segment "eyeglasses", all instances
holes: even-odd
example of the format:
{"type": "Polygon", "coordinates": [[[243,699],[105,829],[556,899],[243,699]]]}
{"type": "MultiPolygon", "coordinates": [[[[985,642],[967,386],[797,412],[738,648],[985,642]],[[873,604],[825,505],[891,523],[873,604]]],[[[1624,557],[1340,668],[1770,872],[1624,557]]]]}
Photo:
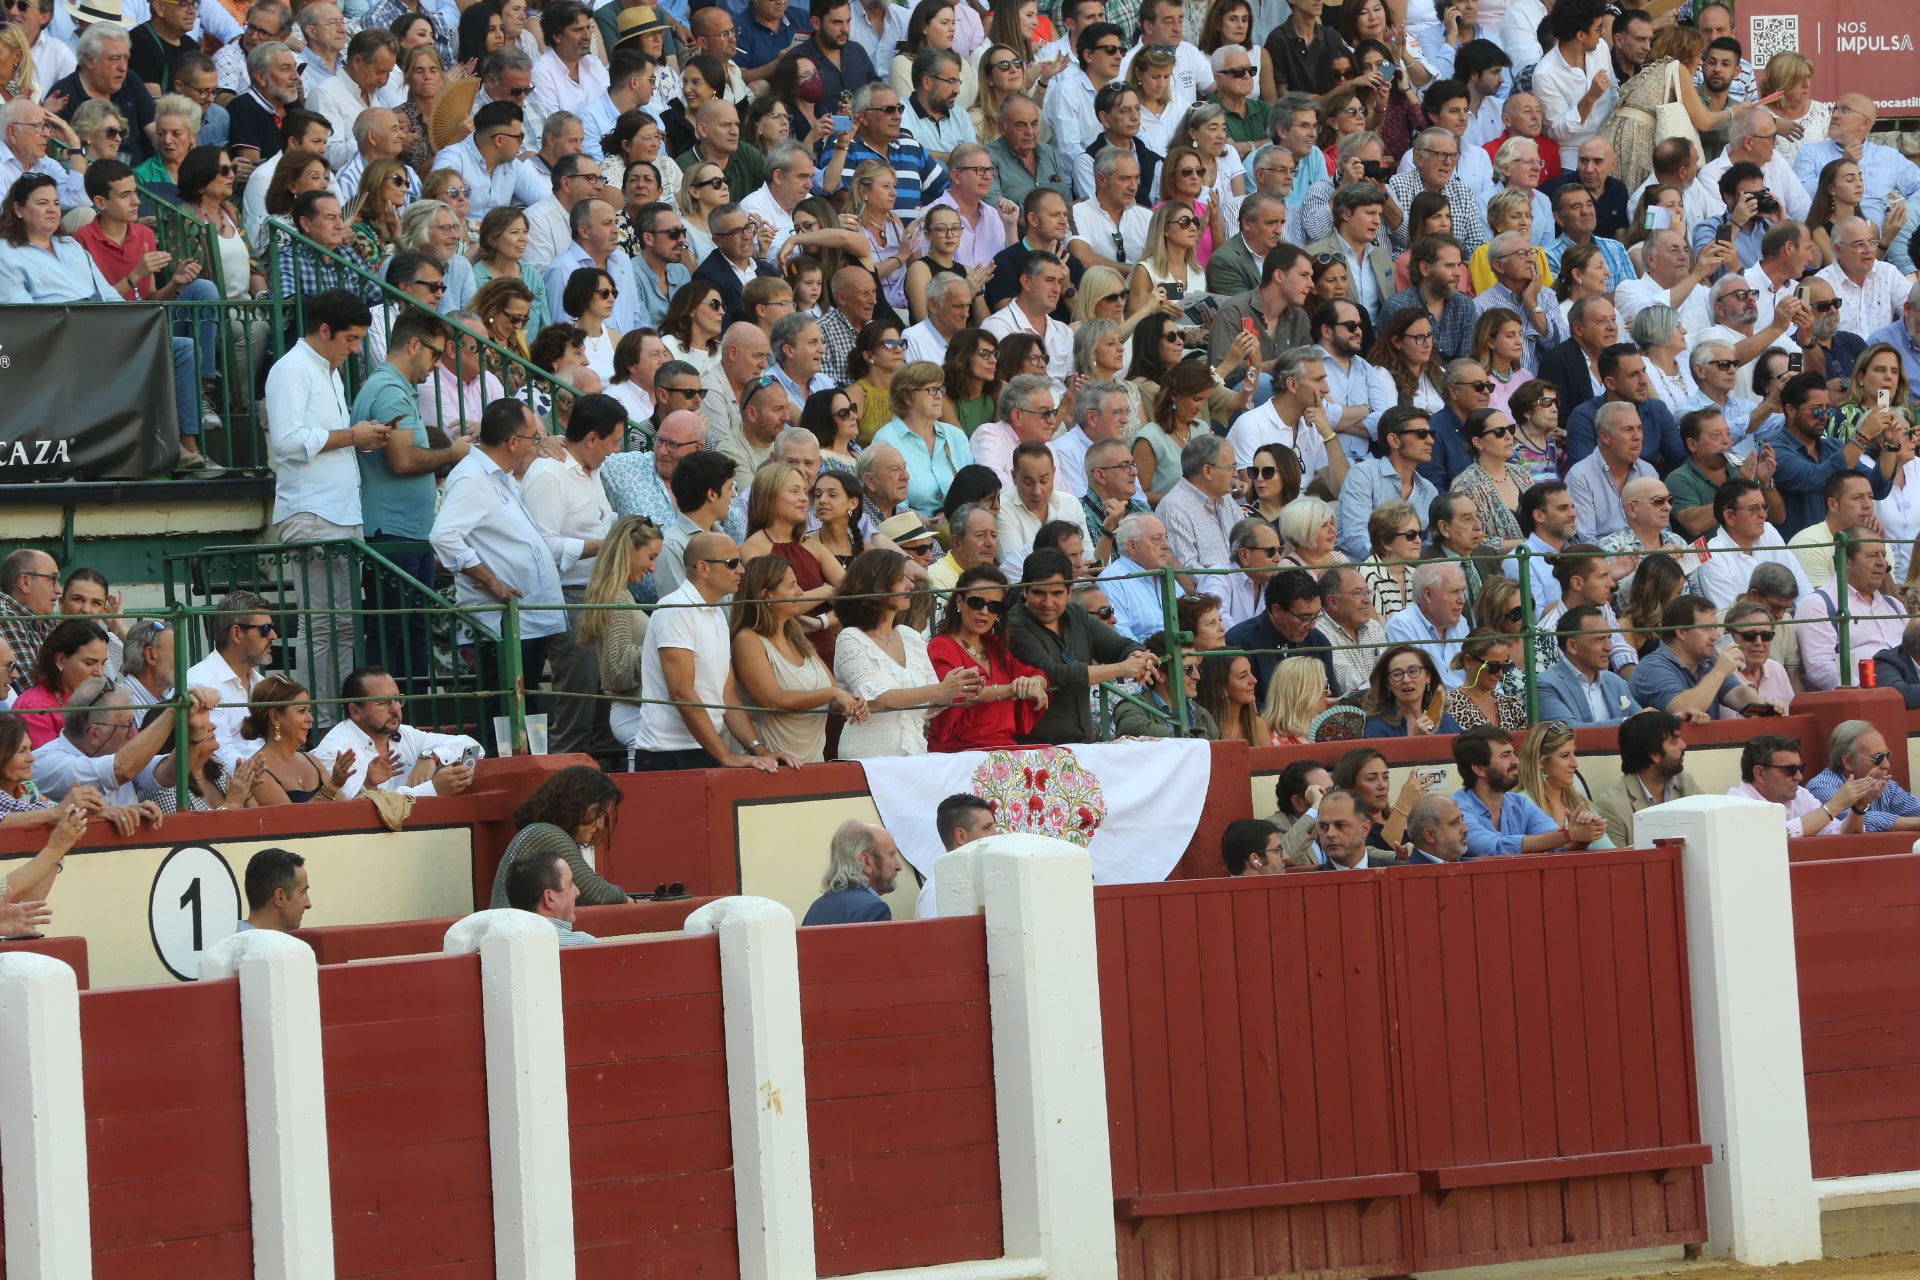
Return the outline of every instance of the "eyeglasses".
{"type": "Polygon", "coordinates": [[[1389,680],[1396,683],[1418,679],[1426,674],[1424,667],[1390,669],[1387,674],[1389,680]]]}
{"type": "Polygon", "coordinates": [[[1892,755],[1891,750],[1885,750],[1870,756],[1860,757],[1867,760],[1870,765],[1877,767],[1887,764],[1892,755]]]}
{"type": "MultiPolygon", "coordinates": [[[[1480,433],[1482,438],[1511,438],[1515,433],[1513,426],[1487,427],[1480,433]]],[[[1479,384],[1487,387],[1490,384],[1479,384]]]]}
{"type": "Polygon", "coordinates": [[[997,617],[1002,615],[1007,607],[1004,600],[997,600],[975,595],[962,596],[961,602],[966,608],[976,611],[988,612],[997,617]]]}
{"type": "Polygon", "coordinates": [[[1804,774],[1804,765],[1801,761],[1788,764],[1763,764],[1755,767],[1767,769],[1777,770],[1791,777],[1798,777],[1804,774]]]}
{"type": "Polygon", "coordinates": [[[903,114],[903,107],[901,103],[879,106],[870,106],[866,111],[892,116],[897,116],[903,114]]]}
{"type": "Polygon", "coordinates": [[[1731,359],[1714,359],[1701,362],[1703,366],[1710,367],[1722,372],[1732,372],[1738,368],[1738,361],[1731,359]]]}
{"type": "Polygon", "coordinates": [[[1770,645],[1774,638],[1774,632],[1770,630],[1741,630],[1732,632],[1735,639],[1742,643],[1765,643],[1770,645]]]}
{"type": "Polygon", "coordinates": [[[1448,384],[1453,386],[1469,388],[1484,394],[1490,394],[1494,387],[1494,383],[1489,380],[1461,380],[1448,384]]]}
{"type": "Polygon", "coordinates": [[[725,558],[703,558],[698,562],[702,564],[718,564],[723,565],[731,571],[738,571],[744,563],[741,557],[736,556],[725,558]]]}
{"type": "Polygon", "coordinates": [[[1237,79],[1251,77],[1254,73],[1251,67],[1233,68],[1220,69],[1215,72],[1216,77],[1221,76],[1229,76],[1237,79]]]}
{"type": "Polygon", "coordinates": [[[269,622],[264,624],[236,624],[242,630],[255,631],[263,638],[271,638],[277,635],[277,627],[275,623],[269,622]]]}
{"type": "Polygon", "coordinates": [[[1670,495],[1662,495],[1643,500],[1654,506],[1672,506],[1674,501],[1670,495]]]}
{"type": "Polygon", "coordinates": [[[1839,311],[1842,305],[1841,301],[1836,299],[1826,301],[1809,303],[1811,309],[1818,313],[1830,313],[1839,311]]]}
{"type": "Polygon", "coordinates": [[[1015,69],[1024,68],[1025,64],[1023,59],[1016,57],[996,60],[988,64],[991,71],[1004,71],[1015,69]]]}
{"type": "Polygon", "coordinates": [[[1138,472],[1138,463],[1129,460],[1121,463],[1111,464],[1104,466],[1098,466],[1090,469],[1095,473],[1116,469],[1131,472],[1138,472]]]}
{"type": "Polygon", "coordinates": [[[1417,333],[1407,332],[1402,335],[1403,340],[1416,343],[1431,343],[1434,339],[1433,333],[1429,331],[1424,333],[1417,333]]]}

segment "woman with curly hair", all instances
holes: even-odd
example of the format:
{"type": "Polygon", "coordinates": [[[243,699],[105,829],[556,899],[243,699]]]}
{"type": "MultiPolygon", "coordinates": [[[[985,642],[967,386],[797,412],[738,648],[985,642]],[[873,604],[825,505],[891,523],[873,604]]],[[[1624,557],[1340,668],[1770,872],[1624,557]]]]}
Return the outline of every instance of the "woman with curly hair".
{"type": "Polygon", "coordinates": [[[625,890],[601,877],[595,869],[598,849],[612,845],[621,794],[609,777],[594,766],[574,765],[552,774],[516,807],[512,816],[518,830],[496,869],[489,906],[495,909],[507,908],[506,888],[509,871],[517,860],[531,854],[558,854],[569,864],[580,905],[607,905],[629,901],[625,890]]]}
{"type": "Polygon", "coordinates": [[[1444,382],[1443,370],[1436,351],[1433,319],[1425,308],[1411,308],[1398,311],[1386,321],[1367,357],[1370,363],[1386,372],[1394,383],[1401,405],[1415,407],[1428,414],[1438,413],[1445,406],[1439,388],[1444,382]]]}
{"type": "MultiPolygon", "coordinates": [[[[535,292],[519,279],[502,276],[492,280],[476,293],[470,308],[482,323],[484,334],[490,341],[525,360],[531,356],[527,337],[537,301],[535,292]]],[[[530,330],[537,334],[545,331],[552,326],[543,325],[530,330]]]]}
{"type": "Polygon", "coordinates": [[[1016,746],[1020,735],[1030,732],[1047,706],[1048,691],[1045,673],[1013,657],[1007,643],[1008,577],[996,566],[986,565],[962,570],[927,651],[935,673],[943,679],[956,670],[976,672],[981,684],[977,702],[943,709],[934,716],[928,731],[928,750],[936,752],[1006,749],[1016,746]]]}

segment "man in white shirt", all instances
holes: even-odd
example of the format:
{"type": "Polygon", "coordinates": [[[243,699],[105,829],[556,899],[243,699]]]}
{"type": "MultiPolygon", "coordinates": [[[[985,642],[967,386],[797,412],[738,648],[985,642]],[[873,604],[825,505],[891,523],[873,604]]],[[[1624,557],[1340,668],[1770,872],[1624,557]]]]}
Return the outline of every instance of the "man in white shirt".
{"type": "MultiPolygon", "coordinates": [[[[573,208],[584,200],[600,197],[604,192],[605,180],[598,163],[582,154],[560,156],[550,168],[553,194],[524,211],[528,224],[526,248],[521,266],[543,273],[572,242],[571,215],[573,208]]],[[[616,287],[624,294],[631,286],[627,280],[616,280],[616,287]]]]}
{"type": "Polygon", "coordinates": [[[635,749],[633,769],[649,771],[723,767],[776,771],[782,763],[798,768],[795,758],[774,752],[754,733],[733,679],[727,604],[744,576],[739,546],[727,534],[702,532],[687,540],[683,556],[684,583],[658,603],[643,643],[641,688],[662,691],[638,708],[624,702],[612,710],[612,732],[635,749]],[[723,728],[747,748],[744,753],[732,751],[722,733],[723,728]]]}
{"type": "Polygon", "coordinates": [[[1816,275],[1830,284],[1841,302],[1840,330],[1864,336],[1899,319],[1910,286],[1902,271],[1879,258],[1880,243],[1870,222],[1858,216],[1844,219],[1831,230],[1835,261],[1816,275]]]}
{"type": "Polygon", "coordinates": [[[1712,324],[1705,282],[1719,271],[1737,267],[1737,256],[1732,244],[1717,240],[1709,243],[1695,262],[1683,228],[1671,227],[1650,233],[1645,242],[1643,275],[1615,283],[1613,295],[1617,322],[1622,332],[1629,330],[1634,317],[1648,305],[1667,305],[1678,312],[1681,325],[1689,334],[1703,332],[1712,324]]]}
{"type": "MultiPolygon", "coordinates": [[[[504,612],[498,607],[511,598],[521,601],[518,626],[524,680],[528,688],[538,687],[550,638],[566,630],[567,622],[555,556],[523,499],[519,480],[538,453],[543,428],[524,401],[504,397],[485,406],[475,447],[448,475],[429,540],[440,563],[454,575],[456,605],[474,611],[491,626],[503,626],[504,612]]],[[[499,665],[494,643],[478,645],[483,689],[500,689],[499,665]]]]}
{"type": "Polygon", "coordinates": [[[1640,209],[1642,195],[1655,185],[1674,186],[1682,192],[1684,225],[1679,228],[1684,234],[1693,226],[1714,222],[1724,212],[1725,204],[1716,189],[1710,193],[1700,189],[1695,182],[1700,169],[1700,153],[1692,142],[1682,138],[1665,138],[1656,143],[1652,155],[1652,170],[1645,180],[1628,195],[1628,210],[1640,209]]]}
{"type": "Polygon", "coordinates": [[[1021,275],[1019,292],[1009,304],[989,317],[982,327],[997,338],[1004,338],[1016,333],[1029,333],[1040,337],[1048,362],[1048,374],[1055,398],[1064,395],[1068,378],[1074,373],[1073,330],[1052,316],[1068,281],[1068,270],[1057,255],[1037,250],[1026,259],[1021,275]]]}
{"type": "Polygon", "coordinates": [[[1085,494],[1088,487],[1086,459],[1089,450],[1101,441],[1122,439],[1127,422],[1127,402],[1124,390],[1117,382],[1098,380],[1083,384],[1075,398],[1075,425],[1048,441],[1055,463],[1055,490],[1071,495],[1085,494]]]}
{"type": "Polygon", "coordinates": [[[779,260],[781,249],[794,232],[793,212],[800,202],[810,196],[815,167],[812,153],[804,142],[789,138],[768,149],[765,159],[765,182],[740,201],[740,208],[751,217],[756,217],[773,228],[771,260],[779,260]]]}
{"type": "MultiPolygon", "coordinates": [[[[1061,52],[1073,52],[1076,60],[1050,82],[1042,103],[1043,115],[1052,132],[1052,143],[1064,162],[1073,165],[1100,128],[1094,109],[1097,91],[1116,78],[1126,51],[1126,32],[1118,26],[1101,20],[1098,14],[1093,14],[1094,21],[1083,23],[1073,37],[1071,51],[1066,48],[1064,40],[1049,46],[1056,54],[1041,53],[1042,60],[1061,52]]],[[[1096,0],[1071,0],[1062,10],[1090,10],[1096,0]]]]}
{"type": "MultiPolygon", "coordinates": [[[[1854,667],[1860,659],[1899,646],[1908,619],[1904,603],[1886,591],[1890,577],[1890,564],[1882,533],[1874,527],[1856,525],[1847,529],[1847,576],[1845,609],[1849,620],[1849,645],[1845,660],[1854,667]]],[[[1808,690],[1833,690],[1845,682],[1852,683],[1855,671],[1842,671],[1835,618],[1839,585],[1831,580],[1801,599],[1796,606],[1804,683],[1808,690]]]]}
{"type": "Polygon", "coordinates": [[[1125,273],[1147,255],[1151,211],[1137,202],[1140,169],[1137,157],[1114,148],[1104,148],[1094,162],[1094,195],[1072,206],[1074,232],[1067,248],[1085,266],[1105,265],[1125,273]]]}
{"type": "Polygon", "coordinates": [[[541,32],[548,47],[533,68],[533,93],[548,112],[563,110],[575,113],[607,92],[609,78],[607,69],[593,53],[594,20],[591,11],[577,0],[557,0],[540,11],[541,32]]]}
{"type": "Polygon", "coordinates": [[[1812,591],[1797,557],[1786,546],[1777,529],[1767,520],[1766,498],[1759,484],[1743,478],[1731,479],[1716,491],[1712,507],[1721,530],[1705,545],[1709,554],[1697,571],[1700,590],[1722,610],[1747,591],[1755,567],[1768,562],[1784,565],[1793,575],[1798,599],[1812,591]]]}
{"type": "Polygon", "coordinates": [[[1003,493],[997,520],[998,545],[1012,563],[1023,563],[1041,527],[1053,521],[1065,521],[1077,527],[1085,539],[1085,517],[1080,503],[1073,493],[1056,487],[1055,462],[1047,442],[1024,441],[1014,448],[1012,464],[1014,482],[1012,494],[1003,493]]]}
{"type": "Polygon", "coordinates": [[[947,350],[959,330],[968,326],[975,293],[964,276],[947,273],[933,277],[927,285],[925,295],[926,318],[905,331],[905,358],[908,362],[921,361],[944,364],[947,350]]]}
{"type": "MultiPolygon", "coordinates": [[[[557,563],[564,600],[570,605],[581,604],[603,540],[616,518],[598,475],[605,458],[621,450],[628,415],[610,395],[588,395],[577,398],[568,421],[562,458],[538,457],[529,466],[521,485],[523,498],[557,563]]],[[[551,751],[598,753],[613,748],[606,726],[606,703],[599,701],[598,660],[593,648],[580,646],[576,636],[583,613],[569,612],[565,631],[553,635],[547,644],[555,698],[549,738],[551,751]]]]}
{"type": "Polygon", "coordinates": [[[1200,96],[1212,92],[1214,77],[1210,61],[1196,46],[1184,39],[1184,14],[1182,0],[1144,0],[1139,7],[1139,39],[1122,60],[1118,73],[1124,77],[1133,59],[1141,49],[1149,46],[1172,52],[1175,58],[1169,103],[1162,116],[1166,120],[1178,122],[1200,96]]]}
{"type": "Polygon", "coordinates": [[[1784,209],[1786,216],[1798,221],[1805,221],[1810,205],[1810,196],[1790,165],[1776,154],[1778,131],[1776,120],[1766,107],[1752,106],[1737,111],[1729,131],[1729,146],[1720,156],[1703,166],[1695,182],[1699,200],[1710,208],[1724,208],[1727,202],[1720,192],[1719,179],[1735,162],[1747,161],[1759,167],[1765,180],[1765,188],[1784,209]]]}
{"type": "Polygon", "coordinates": [[[216,758],[228,770],[258,749],[258,740],[242,740],[239,730],[248,715],[252,689],[259,682],[261,667],[271,660],[277,629],[268,600],[250,591],[232,591],[218,603],[217,612],[205,618],[212,651],[187,671],[187,686],[212,689],[218,698],[210,710],[211,723],[220,743],[216,758]]]}
{"type": "Polygon", "coordinates": [[[1347,298],[1322,303],[1315,311],[1313,322],[1318,344],[1314,349],[1321,360],[1327,383],[1325,403],[1329,424],[1350,464],[1369,456],[1381,414],[1398,404],[1398,391],[1387,372],[1368,363],[1360,354],[1363,344],[1363,317],[1357,305],[1347,298]]]}
{"type": "Polygon", "coordinates": [[[287,151],[296,149],[312,153],[324,153],[328,148],[332,128],[323,116],[298,107],[288,107],[282,119],[280,132],[281,147],[270,157],[257,163],[246,181],[241,203],[242,221],[249,240],[253,241],[266,217],[265,199],[274,174],[287,151]]]}
{"type": "Polygon", "coordinates": [[[550,187],[529,164],[517,158],[527,136],[521,108],[511,102],[491,102],[475,111],[473,135],[437,153],[432,163],[432,169],[450,168],[461,174],[469,186],[469,218],[479,221],[497,205],[509,204],[524,208],[537,204],[550,194],[550,187]]]}
{"type": "MultiPolygon", "coordinates": [[[[93,677],[75,689],[67,702],[62,733],[34,751],[33,782],[45,796],[62,797],[79,784],[97,787],[110,811],[99,815],[115,822],[124,835],[131,835],[134,822],[145,820],[159,826],[163,813],[153,801],[138,802],[137,793],[175,784],[175,756],[169,752],[174,739],[174,707],[163,707],[142,729],[124,691],[102,677],[93,677]]],[[[216,704],[219,696],[210,689],[190,688],[193,712],[204,713],[216,704]]]]}
{"type": "Polygon", "coordinates": [[[404,705],[396,679],[382,667],[371,666],[354,669],[341,683],[346,715],[312,750],[324,774],[330,774],[341,752],[351,750],[354,756],[350,773],[340,788],[341,799],[352,798],[368,787],[414,796],[452,796],[467,790],[473,779],[473,766],[461,758],[464,753],[482,753],[481,744],[469,736],[430,732],[403,723],[404,705]]]}
{"type": "MultiPolygon", "coordinates": [[[[335,289],[306,300],[306,335],[271,368],[266,386],[269,444],[277,479],[269,540],[278,543],[323,543],[362,538],[360,471],[352,451],[385,448],[391,428],[373,420],[351,423],[340,368],[360,351],[372,315],[366,305],[347,291],[335,289]]],[[[311,549],[291,572],[299,608],[321,610],[303,618],[307,642],[296,646],[295,664],[316,701],[315,720],[328,728],[339,718],[335,703],[339,673],[352,665],[354,617],[325,611],[351,609],[357,601],[346,558],[311,549]]]]}
{"type": "Polygon", "coordinates": [[[1574,172],[1580,144],[1594,136],[1613,111],[1620,95],[1611,77],[1611,56],[1602,34],[1609,20],[1604,9],[1590,0],[1569,0],[1554,7],[1550,28],[1557,47],[1541,56],[1534,69],[1533,90],[1545,112],[1547,133],[1559,143],[1564,172],[1574,172]]]}
{"type": "Polygon", "coordinates": [[[1320,478],[1336,497],[1351,465],[1344,449],[1328,447],[1336,440],[1325,407],[1329,388],[1323,362],[1315,348],[1303,346],[1281,352],[1273,368],[1274,393],[1267,403],[1238,416],[1227,437],[1235,452],[1235,466],[1244,474],[1254,466],[1256,452],[1264,445],[1277,445],[1293,450],[1300,463],[1303,487],[1320,478]]]}
{"type": "Polygon", "coordinates": [[[396,108],[405,100],[404,94],[391,91],[387,85],[397,59],[398,43],[386,28],[376,27],[356,34],[351,40],[340,72],[309,93],[308,107],[326,117],[332,129],[327,162],[337,171],[355,154],[354,124],[361,112],[373,107],[396,108]]]}

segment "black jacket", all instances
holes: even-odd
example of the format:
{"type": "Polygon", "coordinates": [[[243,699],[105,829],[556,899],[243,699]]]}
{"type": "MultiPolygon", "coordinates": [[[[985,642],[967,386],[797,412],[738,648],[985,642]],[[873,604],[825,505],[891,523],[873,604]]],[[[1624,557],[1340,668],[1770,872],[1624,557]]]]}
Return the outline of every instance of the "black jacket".
{"type": "Polygon", "coordinates": [[[1016,603],[1009,616],[1009,647],[1014,657],[1045,672],[1051,694],[1047,712],[1022,741],[1028,743],[1077,744],[1097,741],[1092,717],[1089,672],[1090,665],[1117,663],[1143,647],[1091,615],[1081,605],[1069,603],[1060,620],[1059,634],[1042,625],[1022,603],[1016,603]]]}
{"type": "Polygon", "coordinates": [[[1571,338],[1541,353],[1537,377],[1553,382],[1558,389],[1561,419],[1563,423],[1569,418],[1574,408],[1594,398],[1593,380],[1583,352],[1575,340],[1571,338]]]}
{"type": "Polygon", "coordinates": [[[1902,696],[1908,710],[1920,709],[1920,665],[1901,648],[1883,649],[1874,656],[1879,687],[1898,689],[1902,696]]]}
{"type": "MultiPolygon", "coordinates": [[[[731,325],[743,319],[743,285],[737,273],[721,251],[716,248],[700,264],[692,274],[692,279],[710,281],[720,289],[725,309],[725,324],[731,325]]],[[[755,277],[773,276],[779,274],[763,260],[755,258],[755,277]]]]}

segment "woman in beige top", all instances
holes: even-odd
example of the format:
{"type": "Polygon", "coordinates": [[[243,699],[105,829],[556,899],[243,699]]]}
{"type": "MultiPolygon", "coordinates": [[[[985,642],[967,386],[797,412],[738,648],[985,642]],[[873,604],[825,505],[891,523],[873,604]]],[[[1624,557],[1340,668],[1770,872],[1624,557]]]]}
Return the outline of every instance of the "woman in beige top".
{"type": "Polygon", "coordinates": [[[813,604],[802,592],[790,562],[778,556],[765,554],[749,561],[733,601],[730,622],[735,677],[744,700],[760,709],[749,712],[754,731],[772,752],[790,754],[805,764],[824,761],[827,708],[858,724],[867,718],[866,702],[835,685],[832,675],[808,639],[800,620],[813,604]]]}
{"type": "Polygon", "coordinates": [[[647,614],[634,604],[630,589],[651,574],[663,543],[663,532],[645,517],[625,516],[616,521],[603,540],[584,594],[585,604],[624,607],[591,609],[582,614],[577,630],[579,643],[597,649],[602,693],[632,700],[640,695],[641,654],[648,623],[647,614]]]}

